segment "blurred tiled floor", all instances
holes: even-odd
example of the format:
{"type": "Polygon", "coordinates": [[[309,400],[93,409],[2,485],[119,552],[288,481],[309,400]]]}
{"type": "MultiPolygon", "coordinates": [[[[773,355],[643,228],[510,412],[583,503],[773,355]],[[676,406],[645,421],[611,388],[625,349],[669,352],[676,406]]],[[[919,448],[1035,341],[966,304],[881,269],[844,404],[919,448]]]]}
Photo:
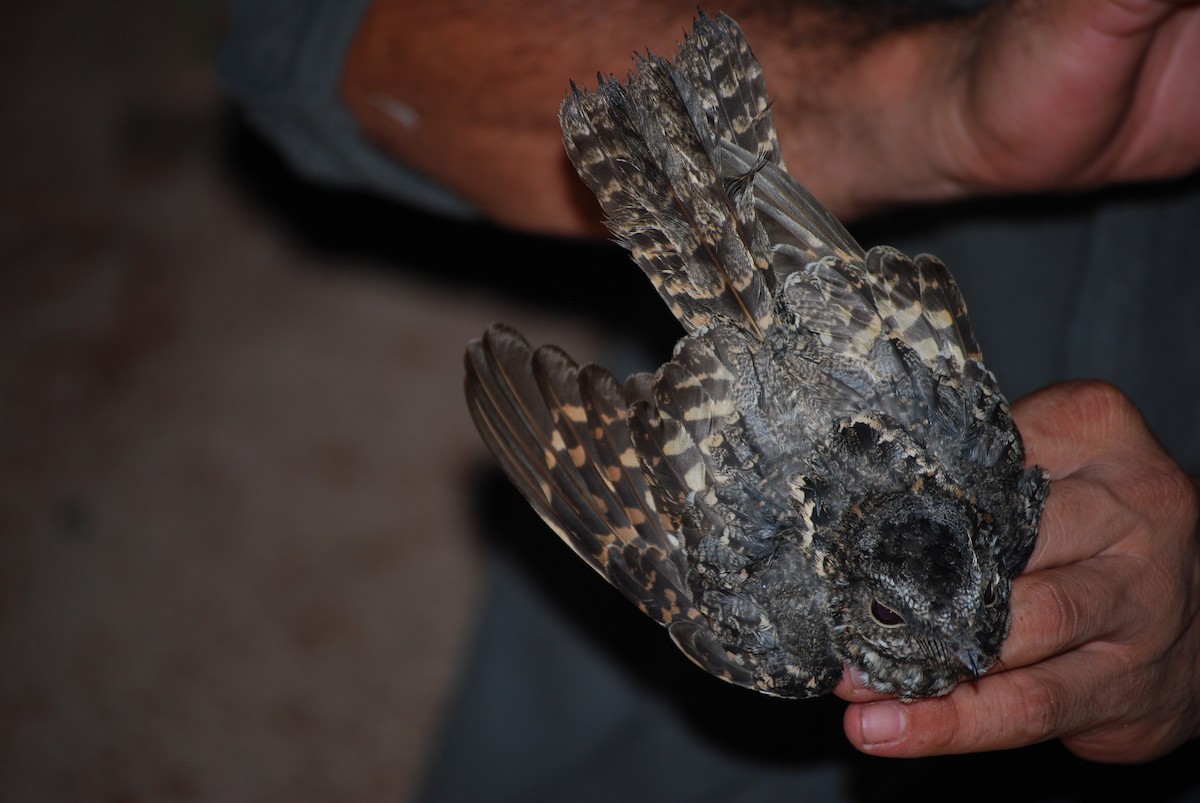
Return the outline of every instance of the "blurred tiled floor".
{"type": "MultiPolygon", "coordinates": [[[[57,1],[12,6],[0,31],[0,554],[0,801],[400,800],[411,790],[453,680],[476,601],[485,552],[472,540],[472,484],[487,460],[460,399],[462,344],[493,319],[511,320],[534,338],[588,351],[585,327],[472,283],[448,280],[456,265],[425,246],[407,263],[408,242],[439,228],[402,210],[304,187],[237,129],[210,70],[221,21],[220,1],[97,3],[57,1]]],[[[500,249],[521,242],[486,230],[465,229],[500,249]]],[[[521,258],[499,253],[496,268],[521,258]]],[[[488,243],[466,247],[472,261],[488,243]]]]}

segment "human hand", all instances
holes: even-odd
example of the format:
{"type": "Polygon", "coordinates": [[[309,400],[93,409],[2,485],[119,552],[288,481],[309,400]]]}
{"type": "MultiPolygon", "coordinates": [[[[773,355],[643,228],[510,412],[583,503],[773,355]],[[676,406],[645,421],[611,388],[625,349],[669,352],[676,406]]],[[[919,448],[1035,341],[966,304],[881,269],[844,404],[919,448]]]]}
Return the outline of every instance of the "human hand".
{"type": "Polygon", "coordinates": [[[1200,553],[1196,488],[1159,446],[1128,399],[1115,388],[1101,383],[1073,382],[1051,386],[1013,404],[1012,412],[1025,441],[1029,461],[1048,468],[1053,478],[1036,549],[1012,593],[1013,624],[996,670],[975,682],[962,684],[946,697],[902,703],[856,687],[845,677],[836,693],[850,702],[843,721],[848,738],[859,750],[881,756],[903,757],[1007,749],[1058,737],[1079,756],[1097,761],[1130,762],[1153,759],[1200,735],[1200,553]]]}
{"type": "MultiPolygon", "coordinates": [[[[1054,3],[1020,0],[997,3],[973,19],[915,27],[877,37],[845,60],[845,65],[815,89],[798,73],[790,81],[798,90],[793,102],[776,105],[786,153],[793,157],[792,170],[834,209],[845,216],[912,201],[949,200],[981,194],[1085,189],[1107,184],[1182,176],[1200,164],[1200,15],[1198,3],[1161,0],[1064,0],[1054,3]],[[792,131],[801,135],[789,144],[792,131]]],[[[773,92],[781,92],[778,75],[763,58],[773,92]]]]}

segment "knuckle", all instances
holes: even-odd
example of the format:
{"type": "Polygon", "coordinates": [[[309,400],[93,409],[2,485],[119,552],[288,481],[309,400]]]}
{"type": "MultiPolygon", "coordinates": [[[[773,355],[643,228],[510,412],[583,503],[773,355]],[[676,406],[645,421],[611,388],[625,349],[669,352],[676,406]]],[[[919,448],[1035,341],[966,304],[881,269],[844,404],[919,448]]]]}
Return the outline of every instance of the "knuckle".
{"type": "Polygon", "coordinates": [[[1108,419],[1137,413],[1136,409],[1125,393],[1113,384],[1101,380],[1087,379],[1072,383],[1076,403],[1086,419],[1108,419]]]}
{"type": "Polygon", "coordinates": [[[1049,654],[1054,654],[1077,644],[1082,628],[1080,608],[1063,583],[1055,576],[1033,575],[1028,577],[1026,591],[1033,597],[1038,614],[1033,620],[1034,637],[1045,645],[1049,654]]]}
{"type": "Polygon", "coordinates": [[[1184,533],[1188,535],[1187,543],[1191,543],[1200,515],[1200,503],[1196,483],[1176,464],[1164,456],[1159,485],[1165,510],[1169,512],[1172,522],[1184,533]]]}
{"type": "Polygon", "coordinates": [[[1086,432],[1090,441],[1110,447],[1113,443],[1132,444],[1144,444],[1153,439],[1140,411],[1126,394],[1113,384],[1099,380],[1081,380],[1071,385],[1071,397],[1077,422],[1087,422],[1086,432]]]}
{"type": "Polygon", "coordinates": [[[1156,448],[1142,453],[1139,460],[1126,468],[1124,475],[1125,482],[1118,497],[1134,510],[1140,511],[1156,535],[1163,529],[1176,530],[1192,534],[1197,518],[1197,488],[1195,483],[1156,443],[1156,448]]]}
{"type": "Polygon", "coordinates": [[[1067,709],[1066,696],[1063,685],[1054,673],[1043,669],[1036,672],[1027,673],[1018,692],[1024,704],[1015,709],[1020,712],[1021,720],[1019,724],[1029,742],[1042,741],[1060,735],[1064,732],[1064,713],[1067,709]]]}
{"type": "Polygon", "coordinates": [[[1169,619],[1172,609],[1193,617],[1200,604],[1197,573],[1200,569],[1200,547],[1197,543],[1197,520],[1199,516],[1196,484],[1176,465],[1165,456],[1142,478],[1139,509],[1128,523],[1128,536],[1131,544],[1130,555],[1137,558],[1142,573],[1138,587],[1146,599],[1148,611],[1169,619]]]}
{"type": "Polygon", "coordinates": [[[919,733],[917,749],[921,754],[930,755],[974,747],[977,740],[977,735],[970,726],[969,711],[961,710],[955,697],[950,697],[924,701],[925,707],[924,715],[921,721],[924,727],[917,729],[919,733]]]}

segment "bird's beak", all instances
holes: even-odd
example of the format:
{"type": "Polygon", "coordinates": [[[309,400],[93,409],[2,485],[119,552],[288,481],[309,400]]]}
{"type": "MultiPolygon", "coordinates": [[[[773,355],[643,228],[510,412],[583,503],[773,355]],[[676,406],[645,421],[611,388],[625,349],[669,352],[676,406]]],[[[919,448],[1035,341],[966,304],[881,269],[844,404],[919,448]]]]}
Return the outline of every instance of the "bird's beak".
{"type": "Polygon", "coordinates": [[[980,654],[979,650],[974,647],[965,647],[955,650],[954,654],[972,678],[974,680],[978,680],[985,670],[981,669],[980,654]]]}

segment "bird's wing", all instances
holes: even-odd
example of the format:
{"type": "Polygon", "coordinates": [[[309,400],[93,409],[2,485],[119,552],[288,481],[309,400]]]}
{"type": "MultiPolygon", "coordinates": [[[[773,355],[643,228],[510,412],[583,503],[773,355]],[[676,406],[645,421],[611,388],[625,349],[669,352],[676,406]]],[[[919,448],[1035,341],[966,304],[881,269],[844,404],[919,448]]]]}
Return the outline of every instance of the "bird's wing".
{"type": "Polygon", "coordinates": [[[503,325],[495,325],[467,346],[465,387],[470,411],[478,430],[510,479],[547,524],[584,560],[651,618],[666,626],[679,648],[705,670],[730,682],[750,686],[757,682],[751,666],[721,647],[703,614],[695,606],[686,587],[687,564],[679,533],[663,519],[647,481],[627,427],[624,391],[608,371],[593,365],[579,367],[560,350],[550,345],[534,350],[520,334],[503,325]]]}
{"type": "Polygon", "coordinates": [[[517,331],[497,324],[468,346],[466,361],[466,395],[475,424],[513,482],[539,514],[577,554],[653,618],[667,625],[677,617],[697,616],[682,581],[687,566],[678,550],[678,535],[667,530],[647,486],[629,438],[621,387],[609,372],[593,365],[580,369],[566,354],[551,345],[534,350],[517,331]]]}

